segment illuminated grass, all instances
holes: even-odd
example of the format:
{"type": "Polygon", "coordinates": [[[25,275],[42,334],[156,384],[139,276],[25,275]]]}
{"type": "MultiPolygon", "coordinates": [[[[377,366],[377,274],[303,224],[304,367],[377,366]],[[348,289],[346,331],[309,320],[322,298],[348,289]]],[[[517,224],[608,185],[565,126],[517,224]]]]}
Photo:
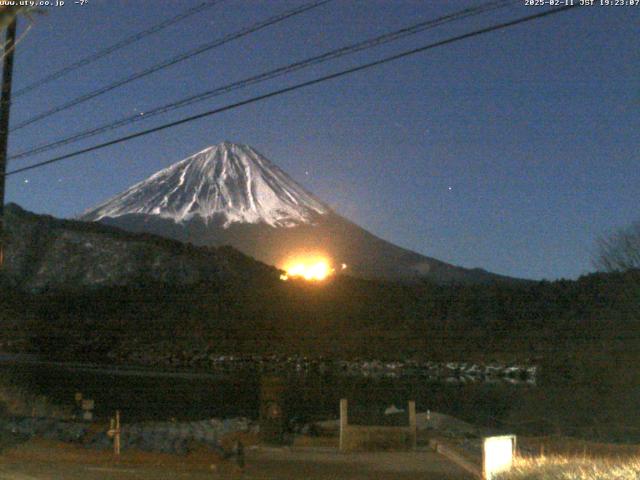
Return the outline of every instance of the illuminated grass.
{"type": "Polygon", "coordinates": [[[558,455],[556,456],[545,456],[526,458],[520,458],[515,461],[513,469],[508,473],[498,476],[499,480],[635,480],[640,479],[640,457],[617,459],[600,459],[558,455]]]}

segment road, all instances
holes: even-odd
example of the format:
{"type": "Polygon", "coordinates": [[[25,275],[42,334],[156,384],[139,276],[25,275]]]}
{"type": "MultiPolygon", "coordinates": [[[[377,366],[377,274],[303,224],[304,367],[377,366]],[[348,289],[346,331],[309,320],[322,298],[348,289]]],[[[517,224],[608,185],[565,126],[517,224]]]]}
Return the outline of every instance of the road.
{"type": "Polygon", "coordinates": [[[426,448],[412,452],[365,452],[341,454],[335,448],[323,447],[270,448],[264,447],[248,448],[246,452],[246,466],[242,472],[233,462],[220,460],[207,453],[198,453],[184,457],[166,455],[125,452],[117,463],[109,452],[97,452],[77,447],[36,440],[32,441],[0,454],[0,480],[123,480],[222,479],[291,480],[295,479],[314,480],[370,480],[472,480],[468,474],[442,456],[426,448]]]}

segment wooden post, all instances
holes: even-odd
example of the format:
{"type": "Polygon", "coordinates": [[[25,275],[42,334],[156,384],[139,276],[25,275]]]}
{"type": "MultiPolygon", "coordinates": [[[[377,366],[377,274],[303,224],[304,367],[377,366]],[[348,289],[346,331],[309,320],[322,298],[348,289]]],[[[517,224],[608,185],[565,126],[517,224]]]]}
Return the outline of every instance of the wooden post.
{"type": "Polygon", "coordinates": [[[411,399],[408,403],[409,425],[411,432],[411,448],[415,449],[417,445],[417,427],[416,410],[415,401],[411,399]]]}
{"type": "Polygon", "coordinates": [[[347,399],[340,399],[340,427],[339,448],[342,452],[346,446],[345,443],[345,437],[346,431],[348,424],[348,404],[347,399]]]}
{"type": "Polygon", "coordinates": [[[120,412],[118,409],[116,412],[115,418],[112,417],[110,420],[110,427],[108,432],[108,436],[113,438],[113,442],[114,454],[118,458],[120,455],[121,444],[120,441],[120,412]]]}
{"type": "Polygon", "coordinates": [[[120,439],[121,441],[120,434],[120,412],[118,409],[116,412],[115,427],[114,448],[114,452],[116,456],[120,456],[120,439]]]}

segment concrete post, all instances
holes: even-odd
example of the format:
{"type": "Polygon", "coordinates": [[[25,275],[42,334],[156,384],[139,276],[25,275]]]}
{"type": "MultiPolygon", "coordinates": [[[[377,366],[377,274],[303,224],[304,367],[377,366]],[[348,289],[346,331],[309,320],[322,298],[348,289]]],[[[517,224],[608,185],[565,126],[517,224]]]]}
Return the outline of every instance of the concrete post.
{"type": "Polygon", "coordinates": [[[339,447],[340,451],[344,451],[345,446],[345,438],[346,430],[348,423],[348,404],[347,399],[340,399],[340,428],[339,447]]]}

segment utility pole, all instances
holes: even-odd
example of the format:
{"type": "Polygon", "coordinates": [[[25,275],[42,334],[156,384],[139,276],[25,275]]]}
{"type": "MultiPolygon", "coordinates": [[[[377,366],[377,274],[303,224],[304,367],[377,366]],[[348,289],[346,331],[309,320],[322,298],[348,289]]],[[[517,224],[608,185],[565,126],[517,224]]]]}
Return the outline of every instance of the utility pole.
{"type": "Polygon", "coordinates": [[[9,121],[13,67],[15,48],[17,24],[17,12],[14,12],[14,18],[8,26],[6,30],[6,37],[4,47],[2,86],[0,100],[0,269],[2,269],[4,262],[4,253],[5,241],[4,218],[5,177],[7,162],[8,141],[9,131],[9,121]]]}

